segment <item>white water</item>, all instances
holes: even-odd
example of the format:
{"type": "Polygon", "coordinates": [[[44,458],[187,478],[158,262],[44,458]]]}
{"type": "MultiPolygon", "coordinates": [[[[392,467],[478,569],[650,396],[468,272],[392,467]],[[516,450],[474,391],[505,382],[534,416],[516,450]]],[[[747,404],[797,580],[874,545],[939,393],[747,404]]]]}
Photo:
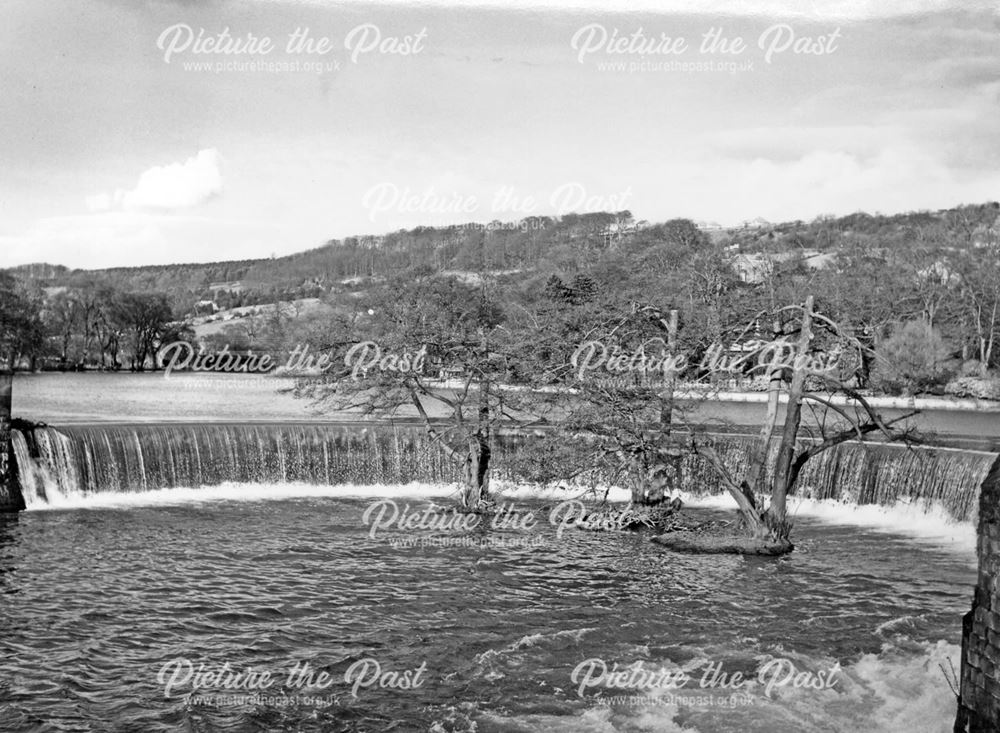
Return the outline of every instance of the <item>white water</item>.
{"type": "MultiPolygon", "coordinates": [[[[753,680],[740,690],[748,693],[753,704],[727,707],[719,698],[732,699],[727,691],[715,690],[713,702],[706,701],[713,689],[689,688],[685,691],[658,691],[643,696],[648,703],[611,707],[596,704],[573,718],[557,715],[536,715],[511,718],[488,716],[500,730],[543,730],[558,733],[617,733],[624,730],[663,733],[770,733],[777,730],[794,730],[804,733],[947,733],[954,725],[955,701],[944,672],[959,664],[960,647],[941,641],[921,644],[919,649],[905,651],[888,645],[878,654],[864,654],[856,663],[841,668],[831,689],[796,689],[790,685],[765,693],[765,686],[753,680]]],[[[830,669],[835,660],[794,657],[797,669],[830,669]]],[[[669,660],[657,660],[667,669],[674,667],[669,660]]]]}
{"type": "MultiPolygon", "coordinates": [[[[902,535],[920,542],[975,558],[976,549],[976,527],[973,521],[955,521],[941,505],[918,502],[898,502],[893,506],[849,504],[835,500],[820,500],[791,497],[787,507],[794,522],[795,516],[811,517],[832,525],[858,526],[876,531],[902,535]]],[[[617,487],[600,487],[591,492],[575,487],[571,489],[555,489],[521,485],[499,484],[497,492],[510,499],[525,499],[534,498],[557,501],[580,496],[603,497],[607,491],[608,501],[626,504],[630,498],[630,491],[617,487]]],[[[727,494],[697,496],[681,491],[679,495],[685,506],[729,510],[735,510],[735,501],[727,494]]]]}
{"type": "MultiPolygon", "coordinates": [[[[15,430],[11,432],[12,447],[19,470],[19,476],[23,496],[27,508],[31,509],[44,507],[50,502],[60,500],[63,496],[59,487],[59,483],[51,473],[46,462],[35,461],[30,455],[29,448],[25,439],[20,431],[15,430]]],[[[41,447],[52,452],[52,447],[49,436],[45,434],[39,438],[41,447]]]]}
{"type": "MultiPolygon", "coordinates": [[[[335,497],[387,497],[410,500],[429,499],[443,500],[458,499],[458,485],[415,482],[406,484],[338,485],[322,485],[303,483],[225,483],[217,486],[162,489],[142,492],[82,494],[61,494],[57,482],[45,475],[43,466],[26,493],[28,511],[116,508],[225,501],[265,501],[292,498],[335,497]]],[[[790,500],[790,515],[814,518],[828,524],[863,527],[874,531],[902,535],[921,543],[961,554],[975,560],[976,528],[972,522],[958,522],[950,518],[942,507],[900,502],[891,507],[872,505],[859,506],[831,500],[795,499],[790,500]]],[[[498,501],[533,499],[560,501],[572,498],[599,498],[605,495],[605,488],[594,492],[581,489],[552,489],[498,482],[494,490],[498,501]]],[[[696,496],[680,494],[685,506],[729,510],[734,510],[734,503],[728,495],[696,496]]],[[[608,500],[617,503],[628,503],[629,491],[619,488],[607,489],[608,500]]],[[[19,449],[15,439],[15,450],[26,450],[26,446],[19,449]]]]}
{"type": "MultiPolygon", "coordinates": [[[[957,521],[951,518],[943,507],[937,504],[928,505],[918,502],[898,502],[892,506],[850,504],[834,500],[818,500],[794,497],[789,499],[788,510],[793,522],[796,516],[815,518],[832,525],[857,526],[879,532],[901,534],[917,541],[963,554],[974,556],[976,551],[976,525],[970,521],[957,521]]],[[[703,497],[681,496],[687,505],[695,507],[734,509],[734,502],[727,494],[703,497]]]]}
{"type": "Polygon", "coordinates": [[[28,503],[27,511],[121,508],[162,505],[192,504],[225,501],[240,501],[245,502],[282,500],[292,498],[336,497],[341,498],[387,497],[421,499],[428,498],[445,499],[458,496],[458,488],[453,485],[438,485],[415,482],[403,485],[322,485],[303,483],[244,483],[229,482],[218,485],[198,488],[174,488],[140,492],[114,492],[91,494],[50,494],[48,503],[28,503]]]}

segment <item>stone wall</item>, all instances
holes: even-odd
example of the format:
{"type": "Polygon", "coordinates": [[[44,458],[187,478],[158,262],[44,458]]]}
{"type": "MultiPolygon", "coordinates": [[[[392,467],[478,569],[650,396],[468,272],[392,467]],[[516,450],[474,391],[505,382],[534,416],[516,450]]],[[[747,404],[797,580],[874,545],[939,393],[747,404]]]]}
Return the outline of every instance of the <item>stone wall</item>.
{"type": "Polygon", "coordinates": [[[0,512],[15,512],[24,508],[24,503],[17,480],[13,459],[10,434],[11,428],[12,387],[13,374],[0,371],[0,512]]]}
{"type": "Polygon", "coordinates": [[[962,654],[960,676],[960,694],[955,733],[994,733],[1000,730],[1000,460],[998,458],[984,483],[980,495],[978,538],[978,552],[979,568],[972,609],[963,619],[962,654]]]}

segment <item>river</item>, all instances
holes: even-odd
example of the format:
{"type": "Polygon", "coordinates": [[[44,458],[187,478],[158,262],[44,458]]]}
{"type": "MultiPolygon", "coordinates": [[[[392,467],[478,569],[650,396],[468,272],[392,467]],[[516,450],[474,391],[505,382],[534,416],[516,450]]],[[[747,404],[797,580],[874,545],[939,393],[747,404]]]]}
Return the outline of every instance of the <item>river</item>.
{"type": "MultiPolygon", "coordinates": [[[[676,554],[652,543],[642,534],[584,531],[549,521],[571,491],[540,495],[524,486],[504,485],[501,499],[513,515],[538,521],[493,526],[372,527],[376,507],[442,517],[454,488],[422,447],[324,433],[317,427],[266,431],[267,422],[310,424],[317,416],[270,380],[184,382],[153,375],[42,375],[15,379],[15,415],[73,426],[59,439],[73,444],[76,482],[48,483],[52,501],[36,497],[29,510],[0,522],[0,726],[3,730],[132,731],[214,730],[507,732],[548,731],[822,732],[950,730],[956,704],[947,679],[958,664],[961,616],[969,608],[975,576],[973,525],[916,505],[803,500],[794,506],[796,551],[781,559],[676,554]],[[87,425],[132,421],[181,424],[161,429],[87,425]],[[222,434],[194,422],[248,422],[222,434]]],[[[729,521],[735,516],[722,496],[688,496],[687,519],[729,521]]],[[[38,470],[72,472],[52,460],[38,470]]]]}

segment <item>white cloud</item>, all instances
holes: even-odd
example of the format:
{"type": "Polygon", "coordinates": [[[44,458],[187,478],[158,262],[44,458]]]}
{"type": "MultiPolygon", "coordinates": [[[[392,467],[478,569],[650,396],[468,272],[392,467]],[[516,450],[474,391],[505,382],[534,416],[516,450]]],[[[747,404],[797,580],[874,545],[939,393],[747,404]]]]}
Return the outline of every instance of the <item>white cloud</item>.
{"type": "Polygon", "coordinates": [[[109,211],[114,209],[133,210],[174,210],[194,207],[219,194],[224,186],[221,168],[222,159],[216,148],[202,150],[182,163],[174,163],[164,166],[155,166],[141,174],[134,189],[130,190],[117,189],[114,193],[103,192],[86,198],[86,204],[89,210],[97,212],[109,211]]]}

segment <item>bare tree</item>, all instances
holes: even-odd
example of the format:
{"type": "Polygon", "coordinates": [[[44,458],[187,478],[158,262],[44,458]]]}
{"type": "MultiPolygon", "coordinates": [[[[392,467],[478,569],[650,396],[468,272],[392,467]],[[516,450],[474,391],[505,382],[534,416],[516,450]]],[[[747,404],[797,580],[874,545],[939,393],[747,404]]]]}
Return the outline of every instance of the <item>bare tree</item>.
{"type": "Polygon", "coordinates": [[[972,329],[981,376],[985,377],[995,356],[997,341],[1000,336],[1000,250],[964,251],[956,254],[950,259],[960,281],[959,289],[965,317],[972,329]]]}
{"type": "Polygon", "coordinates": [[[570,365],[579,368],[583,359],[592,364],[595,348],[613,356],[603,363],[632,364],[626,373],[601,379],[582,378],[550,398],[564,405],[559,427],[573,439],[586,438],[586,448],[580,451],[593,467],[612,467],[612,476],[631,486],[633,504],[656,503],[678,484],[680,459],[689,452],[698,455],[712,467],[741,512],[743,532],[725,547],[750,552],[788,552],[791,548],[786,498],[794,492],[800,473],[810,459],[845,442],[875,438],[891,441],[915,440],[917,436],[903,425],[916,411],[887,421],[849,381],[866,346],[832,320],[815,311],[811,295],[803,304],[758,313],[732,340],[740,345],[764,323],[771,323],[771,341],[757,340],[756,352],[718,366],[671,363],[668,354],[678,358],[676,313],[634,304],[630,313],[605,320],[585,335],[594,338],[570,365]],[[748,463],[734,470],[726,465],[706,429],[694,423],[694,412],[714,399],[712,369],[747,370],[767,378],[767,411],[748,463]],[[677,380],[682,371],[689,380],[700,376],[710,389],[683,392],[678,400],[677,380]],[[645,364],[646,373],[634,373],[636,364],[645,364]]]}
{"type": "Polygon", "coordinates": [[[322,376],[299,379],[296,394],[312,399],[324,411],[357,416],[391,418],[415,416],[433,441],[460,466],[462,485],[461,504],[474,512],[488,507],[494,432],[499,422],[523,419],[516,409],[517,396],[500,388],[508,373],[512,346],[510,332],[503,327],[504,318],[488,278],[477,286],[466,285],[453,278],[418,277],[412,280],[395,281],[372,291],[361,307],[367,307],[368,317],[353,321],[340,342],[324,345],[336,356],[322,376]]]}
{"type": "Polygon", "coordinates": [[[912,429],[898,427],[919,412],[912,411],[891,420],[884,419],[866,398],[834,371],[810,366],[817,355],[812,343],[821,330],[826,333],[826,343],[856,354],[865,347],[855,339],[843,333],[839,326],[814,310],[813,299],[810,295],[804,305],[784,308],[782,314],[795,314],[797,323],[794,342],[788,340],[787,358],[774,362],[770,370],[767,418],[762,426],[753,461],[741,475],[734,473],[725,465],[712,445],[691,433],[691,448],[708,460],[739,507],[749,537],[755,544],[774,544],[779,552],[791,549],[789,538],[791,528],[787,516],[787,497],[794,492],[799,475],[808,461],[823,452],[851,440],[865,441],[872,433],[887,441],[915,441],[919,438],[912,429]],[[785,402],[785,412],[776,453],[772,453],[772,439],[778,432],[779,402],[785,402]],[[802,424],[804,407],[812,413],[814,419],[808,429],[802,424]],[[761,495],[770,498],[767,507],[757,503],[761,495]],[[806,390],[809,382],[820,389],[806,390]]]}

